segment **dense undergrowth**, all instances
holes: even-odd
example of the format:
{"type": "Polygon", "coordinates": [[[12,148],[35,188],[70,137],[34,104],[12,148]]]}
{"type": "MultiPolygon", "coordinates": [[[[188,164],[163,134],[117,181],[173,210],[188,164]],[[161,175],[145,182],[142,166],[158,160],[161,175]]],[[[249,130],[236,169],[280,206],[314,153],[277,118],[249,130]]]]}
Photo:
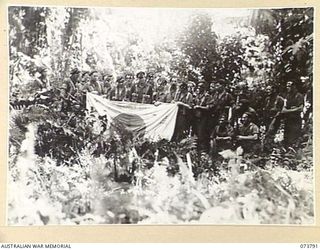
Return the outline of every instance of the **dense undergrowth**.
{"type": "MultiPolygon", "coordinates": [[[[129,223],[149,224],[186,223],[241,224],[311,224],[314,218],[312,145],[308,144],[302,150],[285,152],[279,148],[264,158],[262,167],[255,159],[242,159],[231,151],[223,162],[216,163],[208,157],[197,157],[193,139],[187,139],[178,144],[166,141],[152,142],[145,140],[133,140],[129,134],[102,129],[97,125],[82,138],[75,132],[81,125],[75,127],[66,124],[64,120],[52,119],[53,115],[43,111],[37,112],[42,107],[32,107],[20,113],[11,114],[8,207],[8,223],[12,225],[129,223]],[[43,125],[53,129],[51,134],[44,135],[43,125]],[[58,134],[56,128],[62,130],[58,134]]],[[[94,123],[104,121],[101,117],[96,119],[92,114],[89,120],[94,123]]]]}

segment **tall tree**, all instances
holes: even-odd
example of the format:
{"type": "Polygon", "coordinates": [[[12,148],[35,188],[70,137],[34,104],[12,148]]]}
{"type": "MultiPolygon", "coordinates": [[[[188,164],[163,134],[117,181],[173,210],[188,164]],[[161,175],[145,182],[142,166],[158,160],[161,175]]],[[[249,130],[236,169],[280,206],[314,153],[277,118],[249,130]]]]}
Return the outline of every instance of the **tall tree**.
{"type": "Polygon", "coordinates": [[[241,70],[244,63],[244,49],[240,39],[242,39],[241,34],[235,34],[226,37],[220,41],[218,49],[219,55],[218,66],[214,69],[215,73],[214,76],[216,80],[223,79],[229,82],[236,82],[242,79],[241,74],[241,70]]]}
{"type": "Polygon", "coordinates": [[[213,24],[210,16],[204,13],[197,13],[192,17],[190,22],[185,30],[181,35],[178,41],[181,47],[182,52],[186,55],[186,59],[192,67],[191,68],[188,76],[190,80],[196,80],[194,72],[200,72],[201,76],[208,82],[212,80],[214,75],[215,71],[218,67],[219,56],[217,52],[217,41],[218,37],[212,29],[213,24]]]}
{"type": "Polygon", "coordinates": [[[15,47],[17,52],[21,52],[31,57],[38,54],[42,49],[47,47],[46,30],[46,25],[45,21],[47,17],[50,13],[50,9],[45,7],[19,7],[11,6],[8,11],[9,13],[9,21],[11,34],[10,37],[10,48],[15,47]]]}
{"type": "Polygon", "coordinates": [[[81,39],[81,35],[79,31],[79,25],[81,21],[88,17],[89,13],[89,10],[85,8],[67,8],[68,20],[65,25],[64,33],[62,37],[62,41],[63,47],[62,46],[65,61],[64,68],[64,72],[70,72],[72,67],[80,67],[82,62],[81,59],[82,48],[81,39]]]}

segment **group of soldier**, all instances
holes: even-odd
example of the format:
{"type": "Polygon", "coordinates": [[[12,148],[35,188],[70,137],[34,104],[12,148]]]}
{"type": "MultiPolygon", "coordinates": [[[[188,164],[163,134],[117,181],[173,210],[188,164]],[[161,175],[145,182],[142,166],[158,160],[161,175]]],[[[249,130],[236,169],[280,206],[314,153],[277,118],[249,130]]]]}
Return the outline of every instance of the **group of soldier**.
{"type": "MultiPolygon", "coordinates": [[[[231,84],[225,80],[217,80],[210,82],[199,80],[195,82],[185,80],[177,76],[166,77],[151,71],[139,71],[135,73],[129,71],[115,77],[112,73],[103,73],[96,71],[81,71],[76,68],[70,72],[70,76],[59,88],[60,95],[65,101],[76,100],[85,105],[86,92],[95,93],[111,100],[118,101],[125,101],[159,105],[163,103],[175,103],[179,106],[175,130],[172,140],[179,141],[190,136],[197,138],[198,150],[202,152],[218,152],[225,149],[230,149],[240,146],[248,153],[256,153],[262,150],[263,144],[268,141],[264,138],[262,144],[262,130],[264,130],[264,136],[272,140],[282,123],[284,131],[283,145],[287,147],[294,145],[301,138],[303,126],[311,116],[312,90],[310,81],[307,77],[298,79],[302,82],[292,81],[287,81],[285,90],[281,92],[272,84],[267,85],[251,90],[246,83],[231,84]],[[302,92],[297,90],[297,85],[302,86],[302,92]]],[[[44,77],[38,84],[48,87],[48,83],[44,77]]]]}

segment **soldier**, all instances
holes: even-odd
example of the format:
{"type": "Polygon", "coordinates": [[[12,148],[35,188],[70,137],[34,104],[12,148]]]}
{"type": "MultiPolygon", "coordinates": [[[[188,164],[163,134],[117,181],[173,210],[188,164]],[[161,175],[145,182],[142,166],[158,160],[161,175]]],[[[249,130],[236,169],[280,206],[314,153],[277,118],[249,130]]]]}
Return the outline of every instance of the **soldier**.
{"type": "Polygon", "coordinates": [[[194,82],[190,81],[189,80],[187,84],[188,86],[188,92],[192,94],[193,96],[194,98],[195,96],[195,90],[196,84],[194,82]]]}
{"type": "Polygon", "coordinates": [[[192,94],[188,92],[187,85],[186,83],[182,83],[179,87],[179,91],[176,93],[175,97],[174,102],[177,103],[179,108],[176,121],[176,125],[173,140],[179,141],[184,138],[188,136],[190,127],[190,111],[192,107],[193,99],[192,94]]]}
{"type": "Polygon", "coordinates": [[[175,82],[171,82],[169,90],[167,94],[166,95],[166,99],[168,103],[172,102],[172,100],[173,102],[176,95],[177,89],[177,84],[175,80],[175,82]]]}
{"type": "Polygon", "coordinates": [[[238,89],[237,94],[240,100],[241,99],[248,99],[248,100],[250,99],[250,95],[248,85],[246,82],[240,82],[238,85],[238,89]]]}
{"type": "Polygon", "coordinates": [[[127,71],[124,76],[125,80],[125,84],[126,86],[131,88],[133,85],[134,79],[134,75],[131,71],[127,71]]]}
{"type": "Polygon", "coordinates": [[[112,89],[110,93],[110,99],[116,101],[121,101],[125,99],[126,97],[126,89],[124,85],[125,80],[123,76],[118,76],[116,82],[116,86],[113,88],[112,89]]]}
{"type": "Polygon", "coordinates": [[[86,93],[89,92],[93,91],[93,90],[90,85],[90,72],[88,71],[83,71],[81,75],[80,85],[78,89],[78,90],[75,95],[80,101],[82,106],[85,107],[86,101],[86,93]]]}
{"type": "Polygon", "coordinates": [[[292,146],[298,142],[301,135],[302,120],[300,115],[303,109],[303,105],[304,99],[302,94],[298,92],[293,82],[289,80],[286,85],[287,89],[287,93],[285,97],[285,104],[281,114],[284,119],[284,143],[286,147],[292,146]]]}
{"type": "Polygon", "coordinates": [[[104,74],[102,78],[102,93],[104,97],[110,99],[110,93],[112,88],[114,84],[114,77],[112,73],[110,72],[108,72],[104,74]]]}
{"type": "Polygon", "coordinates": [[[139,71],[136,75],[137,79],[136,84],[132,87],[131,91],[130,100],[134,102],[145,103],[152,103],[153,91],[151,86],[146,84],[145,75],[146,75],[145,72],[141,71],[139,71]]]}
{"type": "Polygon", "coordinates": [[[61,101],[61,106],[63,110],[67,111],[71,109],[73,101],[74,102],[82,102],[76,98],[75,95],[77,94],[80,83],[80,77],[81,73],[78,68],[74,68],[70,73],[70,77],[64,81],[60,89],[59,90],[61,101]]]}
{"type": "Polygon", "coordinates": [[[219,113],[223,113],[228,112],[228,110],[234,103],[234,99],[232,95],[227,91],[227,86],[224,86],[220,83],[219,82],[216,86],[216,90],[218,94],[217,96],[218,98],[218,105],[217,110],[219,113]]]}
{"type": "Polygon", "coordinates": [[[268,134],[272,134],[277,131],[280,125],[280,122],[279,115],[283,107],[284,103],[284,99],[277,92],[274,87],[270,86],[267,86],[266,91],[266,97],[263,103],[262,104],[262,113],[263,111],[262,118],[262,124],[266,126],[267,132],[268,134]]]}
{"type": "Polygon", "coordinates": [[[178,79],[176,75],[173,75],[170,79],[169,83],[171,84],[169,85],[176,84],[178,83],[178,79]]]}
{"type": "Polygon", "coordinates": [[[157,102],[161,102],[168,103],[169,101],[167,99],[168,95],[167,84],[168,83],[166,78],[162,77],[161,77],[157,79],[157,90],[154,94],[154,101],[157,102]]]}
{"type": "Polygon", "coordinates": [[[207,152],[209,148],[209,131],[208,127],[209,107],[210,95],[206,92],[205,87],[205,83],[204,81],[200,81],[198,85],[197,92],[196,90],[197,95],[194,102],[194,127],[194,132],[198,138],[198,150],[207,152]]]}
{"type": "Polygon", "coordinates": [[[89,74],[91,78],[90,82],[90,86],[93,88],[93,92],[95,92],[97,94],[101,95],[103,94],[103,90],[101,82],[99,80],[99,73],[97,71],[93,71],[89,74]]]}
{"type": "Polygon", "coordinates": [[[146,83],[153,88],[154,88],[155,83],[154,78],[154,73],[155,72],[151,71],[147,73],[146,78],[146,83]]]}
{"type": "Polygon", "coordinates": [[[211,83],[210,85],[210,89],[211,99],[209,104],[210,120],[210,126],[214,128],[216,124],[216,122],[221,115],[228,115],[229,110],[234,103],[233,97],[232,97],[230,93],[228,93],[224,87],[220,82],[216,83],[211,83]]]}
{"type": "Polygon", "coordinates": [[[149,79],[146,83],[143,89],[143,96],[142,103],[151,104],[153,103],[153,86],[154,82],[149,79]]]}
{"type": "Polygon", "coordinates": [[[124,85],[126,90],[125,99],[123,100],[127,101],[130,101],[131,90],[133,85],[134,79],[134,74],[132,72],[128,71],[127,71],[124,76],[125,80],[124,85]]]}
{"type": "Polygon", "coordinates": [[[72,95],[76,92],[76,88],[78,87],[80,79],[80,75],[81,73],[78,68],[74,68],[70,73],[70,78],[64,81],[62,88],[63,89],[64,89],[66,93],[72,95]]]}
{"type": "Polygon", "coordinates": [[[81,88],[85,88],[83,87],[88,86],[90,85],[90,78],[91,80],[90,76],[90,72],[88,71],[83,71],[81,75],[81,82],[80,80],[81,84],[81,88]]]}
{"type": "Polygon", "coordinates": [[[139,95],[141,91],[140,91],[145,83],[145,79],[144,81],[145,76],[145,72],[141,71],[140,71],[136,73],[136,78],[134,81],[130,91],[129,97],[130,101],[135,102],[142,102],[142,93],[139,95]]]}
{"type": "MultiPolygon", "coordinates": [[[[191,95],[192,93],[193,100],[195,100],[197,95],[196,94],[196,84],[192,81],[188,81],[188,91],[191,95]]],[[[194,134],[195,127],[196,125],[195,124],[196,120],[193,114],[193,111],[189,112],[191,113],[190,118],[190,136],[194,136],[195,132],[194,134]]]]}
{"type": "Polygon", "coordinates": [[[263,115],[264,105],[265,99],[266,101],[267,90],[263,87],[255,85],[256,86],[251,86],[250,91],[250,93],[256,93],[253,95],[251,95],[249,100],[250,104],[255,110],[257,114],[257,117],[256,124],[263,125],[264,125],[263,115]]]}
{"type": "Polygon", "coordinates": [[[244,151],[245,154],[255,153],[258,152],[259,148],[259,127],[255,124],[252,121],[252,115],[250,112],[246,112],[242,115],[241,119],[241,123],[237,132],[237,137],[238,145],[242,147],[244,151]]]}
{"type": "Polygon", "coordinates": [[[249,112],[251,114],[251,118],[254,123],[257,118],[256,112],[255,109],[250,106],[250,104],[249,100],[245,99],[240,99],[236,105],[235,105],[231,120],[235,126],[238,126],[242,116],[245,112],[249,112]]]}
{"type": "Polygon", "coordinates": [[[93,89],[90,84],[91,77],[90,76],[90,72],[88,71],[84,71],[83,73],[82,71],[80,83],[80,87],[78,88],[80,92],[84,93],[93,91],[93,89]]]}
{"type": "Polygon", "coordinates": [[[48,78],[48,70],[47,68],[43,66],[38,68],[34,75],[32,75],[32,78],[25,87],[21,93],[23,94],[23,99],[26,99],[24,100],[20,100],[21,105],[26,106],[30,105],[35,103],[37,98],[38,97],[44,93],[45,93],[51,90],[51,87],[48,78]]]}
{"type": "Polygon", "coordinates": [[[210,139],[211,148],[213,149],[213,153],[219,152],[228,149],[232,149],[233,147],[234,129],[230,124],[227,119],[226,115],[221,115],[219,119],[219,124],[216,126],[211,134],[210,139]]]}
{"type": "MultiPolygon", "coordinates": [[[[193,110],[191,110],[190,113],[190,136],[194,136],[195,133],[194,133],[196,125],[195,126],[196,121],[193,110]]],[[[195,100],[197,96],[196,89],[196,84],[194,82],[190,81],[188,81],[188,92],[192,95],[193,101],[195,100]]]]}

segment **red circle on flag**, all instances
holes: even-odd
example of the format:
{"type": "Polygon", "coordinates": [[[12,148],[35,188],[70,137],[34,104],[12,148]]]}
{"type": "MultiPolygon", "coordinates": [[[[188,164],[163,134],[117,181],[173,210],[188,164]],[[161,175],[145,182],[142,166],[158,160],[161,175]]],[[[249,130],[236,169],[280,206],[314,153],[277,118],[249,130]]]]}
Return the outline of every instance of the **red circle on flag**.
{"type": "Polygon", "coordinates": [[[146,128],[146,125],[143,119],[139,116],[135,114],[132,114],[122,113],[120,114],[114,118],[114,124],[117,128],[126,130],[127,131],[132,133],[134,137],[135,136],[144,136],[146,128]]]}

